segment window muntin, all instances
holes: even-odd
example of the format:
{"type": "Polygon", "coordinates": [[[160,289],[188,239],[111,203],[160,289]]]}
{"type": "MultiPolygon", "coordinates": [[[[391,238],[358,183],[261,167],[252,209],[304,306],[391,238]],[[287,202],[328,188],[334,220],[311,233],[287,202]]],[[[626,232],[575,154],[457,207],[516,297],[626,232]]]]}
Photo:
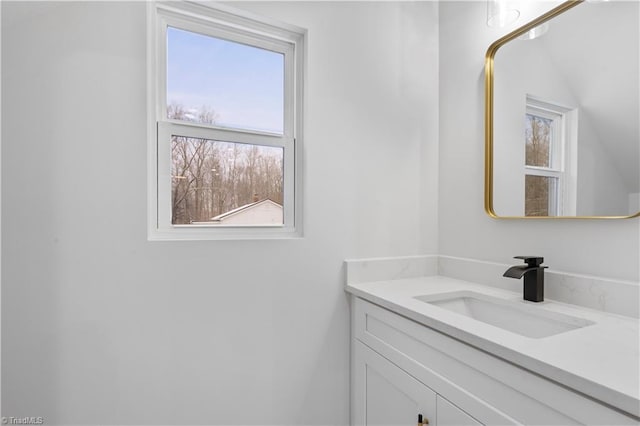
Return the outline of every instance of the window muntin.
{"type": "MultiPolygon", "coordinates": [[[[150,61],[150,75],[155,81],[155,94],[151,98],[155,105],[155,114],[150,119],[150,129],[156,137],[150,144],[150,186],[149,205],[151,218],[149,232],[149,239],[211,239],[276,238],[301,236],[301,171],[297,165],[301,161],[300,136],[302,125],[302,67],[304,30],[291,26],[259,21],[223,6],[212,7],[186,2],[156,3],[150,7],[155,34],[153,40],[154,54],[150,61]],[[272,63],[279,63],[280,75],[272,76],[270,90],[263,90],[257,97],[271,97],[277,119],[271,117],[269,126],[257,125],[255,120],[242,123],[221,120],[221,116],[211,104],[198,107],[182,105],[172,101],[171,87],[178,87],[169,83],[169,40],[179,31],[193,37],[209,37],[219,44],[231,43],[234,50],[254,53],[271,59],[272,63]],[[280,164],[281,182],[281,196],[244,189],[244,195],[234,194],[235,203],[228,203],[229,211],[237,215],[235,210],[253,203],[255,198],[270,201],[261,204],[264,209],[281,209],[281,220],[267,222],[241,223],[237,220],[211,222],[216,216],[200,220],[201,213],[195,218],[177,220],[173,191],[176,187],[174,180],[182,180],[173,164],[177,158],[171,152],[181,138],[210,146],[226,144],[239,152],[245,149],[267,153],[280,164]],[[253,192],[250,202],[238,205],[247,200],[247,192],[253,192]],[[273,101],[281,97],[280,105],[273,101]]],[[[246,109],[260,110],[266,108],[249,99],[246,109]]],[[[267,114],[260,113],[263,119],[267,114]]]]}

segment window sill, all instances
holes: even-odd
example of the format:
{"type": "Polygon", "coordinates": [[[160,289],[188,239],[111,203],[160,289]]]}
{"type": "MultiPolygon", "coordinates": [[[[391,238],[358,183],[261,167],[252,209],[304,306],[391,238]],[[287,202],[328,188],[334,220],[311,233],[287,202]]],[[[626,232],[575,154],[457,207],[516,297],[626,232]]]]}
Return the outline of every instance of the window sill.
{"type": "Polygon", "coordinates": [[[249,226],[223,226],[217,225],[191,227],[190,225],[178,226],[167,229],[162,229],[152,228],[148,230],[148,241],[202,241],[233,240],[271,240],[294,239],[301,239],[303,236],[301,231],[281,226],[267,226],[263,227],[249,226]]]}

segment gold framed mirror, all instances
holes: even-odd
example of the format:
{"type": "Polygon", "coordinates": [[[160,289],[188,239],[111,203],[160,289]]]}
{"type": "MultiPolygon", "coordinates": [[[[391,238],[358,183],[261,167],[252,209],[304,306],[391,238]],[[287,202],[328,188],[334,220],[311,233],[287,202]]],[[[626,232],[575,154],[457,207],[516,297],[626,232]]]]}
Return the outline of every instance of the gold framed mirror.
{"type": "Polygon", "coordinates": [[[485,211],[496,218],[632,218],[640,215],[640,2],[617,1],[603,2],[584,2],[580,0],[570,0],[494,42],[487,50],[485,65],[485,211]]]}

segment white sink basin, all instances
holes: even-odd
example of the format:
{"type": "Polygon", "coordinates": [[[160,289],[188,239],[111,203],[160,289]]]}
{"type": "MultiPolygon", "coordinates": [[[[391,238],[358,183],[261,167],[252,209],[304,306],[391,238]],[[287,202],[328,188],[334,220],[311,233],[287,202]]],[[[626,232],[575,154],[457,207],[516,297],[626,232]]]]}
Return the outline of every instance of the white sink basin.
{"type": "Polygon", "coordinates": [[[506,300],[470,291],[459,291],[457,292],[441,293],[432,295],[416,296],[415,299],[485,323],[526,337],[537,338],[546,337],[595,324],[591,321],[543,309],[538,306],[518,300],[506,300]]]}

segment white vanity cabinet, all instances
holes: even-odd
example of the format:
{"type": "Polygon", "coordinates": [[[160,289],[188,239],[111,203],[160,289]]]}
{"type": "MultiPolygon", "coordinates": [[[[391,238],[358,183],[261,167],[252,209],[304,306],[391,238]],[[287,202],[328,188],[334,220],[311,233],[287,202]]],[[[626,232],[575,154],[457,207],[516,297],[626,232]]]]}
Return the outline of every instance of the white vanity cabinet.
{"type": "Polygon", "coordinates": [[[438,426],[473,426],[482,425],[482,424],[444,398],[438,395],[437,400],[437,422],[438,426]]]}
{"type": "Polygon", "coordinates": [[[354,388],[355,404],[352,423],[359,425],[383,425],[387,426],[396,425],[408,425],[417,424],[420,414],[424,423],[430,426],[475,426],[481,424],[419,381],[359,341],[355,341],[353,345],[354,388]]]}
{"type": "Polygon", "coordinates": [[[431,426],[546,424],[559,425],[590,424],[613,425],[640,424],[637,419],[495,356],[360,298],[352,295],[352,323],[351,424],[356,425],[417,425],[418,414],[422,414],[431,426]]]}
{"type": "Polygon", "coordinates": [[[417,423],[418,415],[421,414],[432,423],[436,413],[436,394],[429,388],[360,342],[354,342],[354,375],[355,393],[358,397],[358,406],[354,414],[354,420],[356,424],[376,425],[411,425],[417,423]]]}

